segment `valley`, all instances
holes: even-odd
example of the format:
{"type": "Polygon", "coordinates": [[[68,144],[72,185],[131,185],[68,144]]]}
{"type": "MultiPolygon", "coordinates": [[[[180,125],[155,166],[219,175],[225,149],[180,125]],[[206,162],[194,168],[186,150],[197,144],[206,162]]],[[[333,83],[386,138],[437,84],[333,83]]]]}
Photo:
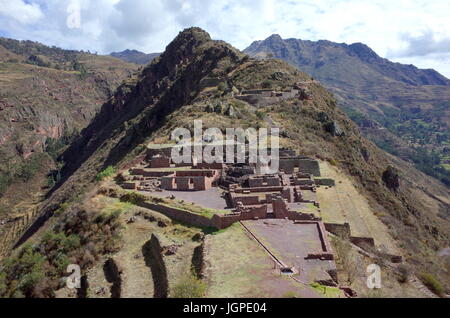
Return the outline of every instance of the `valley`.
{"type": "Polygon", "coordinates": [[[189,28],[179,33],[162,54],[118,86],[110,98],[100,106],[90,122],[61,151],[60,160],[65,163],[59,170],[60,177],[39,202],[35,202],[32,218],[14,220],[0,227],[3,243],[3,273],[0,277],[0,292],[6,297],[184,297],[377,297],[429,297],[447,294],[449,279],[447,270],[448,258],[440,252],[449,246],[449,189],[442,184],[419,171],[410,163],[386,153],[362,136],[358,127],[337,105],[336,99],[319,82],[285,62],[277,59],[253,59],[223,41],[213,41],[208,33],[199,28],[189,28]],[[256,165],[213,164],[176,166],[168,155],[175,142],[169,138],[175,128],[194,129],[194,120],[200,120],[205,128],[216,128],[222,133],[228,128],[280,128],[280,173],[264,175],[264,167],[256,165]],[[80,264],[84,287],[77,291],[69,290],[60,283],[67,264],[80,264]],[[365,270],[369,264],[379,264],[385,288],[373,291],[367,288],[365,270]]]}
{"type": "Polygon", "coordinates": [[[284,39],[275,34],[262,41],[256,41],[243,51],[254,57],[261,58],[273,57],[284,60],[322,82],[335,95],[339,105],[353,121],[357,123],[364,135],[384,150],[414,164],[420,170],[449,186],[449,172],[447,168],[449,136],[449,121],[450,117],[448,101],[450,97],[450,80],[433,70],[422,70],[410,65],[395,63],[380,57],[368,47],[360,42],[349,45],[322,40],[316,42],[297,39],[284,39]]]}

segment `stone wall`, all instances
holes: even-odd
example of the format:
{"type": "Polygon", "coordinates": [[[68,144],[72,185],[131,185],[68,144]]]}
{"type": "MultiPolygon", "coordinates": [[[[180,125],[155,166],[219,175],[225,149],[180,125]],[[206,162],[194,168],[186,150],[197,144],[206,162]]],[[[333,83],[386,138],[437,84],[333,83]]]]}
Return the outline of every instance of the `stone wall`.
{"type": "Polygon", "coordinates": [[[319,162],[314,159],[300,158],[280,158],[280,170],[284,171],[285,173],[290,174],[294,173],[296,167],[299,169],[299,172],[304,173],[311,174],[316,177],[321,177],[319,162]]]}
{"type": "Polygon", "coordinates": [[[161,186],[160,184],[161,189],[168,190],[174,190],[175,188],[175,179],[172,177],[163,177],[159,180],[161,180],[161,186]]]}
{"type": "Polygon", "coordinates": [[[273,186],[269,187],[265,187],[247,188],[237,188],[232,190],[237,193],[241,193],[248,192],[253,193],[276,192],[280,192],[280,194],[284,187],[282,186],[273,186]]]}
{"type": "Polygon", "coordinates": [[[123,182],[121,185],[122,188],[124,189],[131,190],[135,190],[137,187],[137,183],[135,182],[123,182]]]}
{"type": "Polygon", "coordinates": [[[152,157],[159,155],[171,158],[172,152],[172,147],[166,147],[162,148],[148,148],[146,152],[147,161],[148,160],[150,161],[152,157]]]}
{"type": "Polygon", "coordinates": [[[306,173],[311,174],[316,177],[320,177],[321,175],[319,163],[317,160],[313,159],[300,159],[299,164],[299,171],[303,173],[306,173]]]}
{"type": "Polygon", "coordinates": [[[327,231],[343,239],[347,239],[350,238],[351,234],[350,225],[349,223],[340,224],[332,223],[325,223],[324,225],[327,231]]]}
{"type": "Polygon", "coordinates": [[[350,237],[350,242],[355,245],[366,251],[371,252],[375,251],[375,243],[373,238],[369,237],[352,237],[354,236],[350,237]]]}
{"type": "Polygon", "coordinates": [[[273,202],[272,203],[273,208],[273,212],[276,218],[281,219],[288,218],[290,213],[286,202],[283,198],[279,196],[280,197],[272,198],[273,202]]]}
{"type": "Polygon", "coordinates": [[[204,216],[193,213],[186,210],[179,209],[160,204],[156,204],[148,202],[143,202],[138,204],[142,207],[161,213],[167,216],[172,219],[185,224],[189,224],[194,225],[200,227],[215,227],[214,222],[210,219],[204,216]]]}
{"type": "Polygon", "coordinates": [[[317,225],[317,228],[322,249],[321,251],[316,251],[308,254],[307,258],[310,259],[333,260],[334,260],[334,255],[332,251],[331,245],[328,240],[326,233],[326,230],[323,222],[319,221],[307,222],[309,221],[296,221],[293,223],[298,224],[313,224],[317,225]]]}
{"type": "Polygon", "coordinates": [[[260,200],[258,195],[254,195],[256,196],[239,196],[233,197],[234,206],[238,205],[237,204],[237,202],[242,202],[242,204],[247,205],[256,205],[260,204],[260,200]]]}
{"type": "Polygon", "coordinates": [[[132,168],[134,169],[130,169],[130,174],[133,175],[138,175],[146,177],[161,178],[161,177],[175,175],[175,173],[171,171],[151,171],[141,168],[132,168]]]}
{"type": "Polygon", "coordinates": [[[168,157],[158,156],[156,156],[152,158],[150,164],[150,168],[170,168],[171,164],[171,159],[168,157]]]}
{"type": "Polygon", "coordinates": [[[202,169],[217,170],[221,170],[225,168],[225,164],[223,163],[197,163],[194,167],[197,169],[202,169]]]}
{"type": "Polygon", "coordinates": [[[340,224],[330,223],[325,223],[324,225],[326,230],[331,233],[341,238],[342,239],[346,239],[363,250],[370,253],[376,253],[380,257],[387,259],[393,263],[402,263],[403,257],[401,256],[387,253],[383,253],[377,252],[374,239],[370,237],[359,237],[351,236],[351,229],[349,223],[340,224]]]}
{"type": "Polygon", "coordinates": [[[335,181],[334,179],[326,178],[315,178],[314,180],[317,185],[322,186],[327,186],[331,187],[336,185],[335,181]]]}

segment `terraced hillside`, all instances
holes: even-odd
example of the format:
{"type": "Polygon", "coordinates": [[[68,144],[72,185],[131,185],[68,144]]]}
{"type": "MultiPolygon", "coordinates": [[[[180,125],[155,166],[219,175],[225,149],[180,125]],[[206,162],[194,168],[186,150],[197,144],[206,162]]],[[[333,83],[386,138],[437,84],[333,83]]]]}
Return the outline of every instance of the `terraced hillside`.
{"type": "MultiPolygon", "coordinates": [[[[65,165],[61,171],[61,178],[40,208],[39,217],[42,222],[27,232],[22,241],[29,239],[36,244],[22,247],[13,252],[3,278],[6,295],[22,294],[29,297],[53,297],[58,289],[64,265],[71,261],[81,265],[84,272],[104,284],[100,264],[107,264],[104,276],[112,286],[118,286],[119,276],[110,274],[121,272],[131,278],[127,283],[137,282],[129,267],[119,272],[117,262],[103,259],[111,254],[138,266],[141,271],[145,263],[152,268],[152,279],[158,281],[157,295],[171,296],[170,287],[178,285],[176,273],[170,276],[170,269],[162,267],[158,253],[158,245],[165,246],[164,238],[154,239],[164,234],[186,248],[182,255],[190,255],[195,244],[184,236],[198,231],[204,234],[216,234],[211,243],[217,256],[222,250],[224,259],[236,258],[238,262],[211,263],[213,288],[208,289],[209,280],[198,276],[184,284],[195,287],[196,295],[229,296],[228,291],[243,277],[241,272],[235,273],[236,281],[226,285],[229,289],[220,291],[220,286],[226,277],[226,272],[244,268],[248,262],[246,251],[220,248],[229,238],[236,235],[244,246],[255,245],[241,229],[229,228],[230,232],[204,228],[190,224],[181,224],[181,229],[158,222],[158,216],[153,216],[148,225],[144,216],[138,215],[138,219],[122,218],[128,207],[114,205],[121,200],[133,204],[140,201],[140,196],[128,195],[124,197],[106,187],[115,177],[120,178],[116,172],[134,166],[146,153],[148,143],[160,144],[169,142],[169,137],[174,128],[183,127],[193,130],[193,119],[202,119],[204,127],[216,127],[222,130],[228,127],[280,127],[280,144],[304,156],[314,157],[335,167],[345,182],[343,189],[351,189],[366,206],[360,213],[370,214],[371,230],[381,229],[386,232],[377,236],[382,240],[392,240],[392,244],[403,256],[410,271],[424,277],[434,277],[448,291],[449,280],[445,259],[439,253],[449,246],[449,190],[435,180],[418,171],[410,164],[387,154],[361,136],[358,128],[336,105],[336,101],[330,93],[316,81],[283,61],[270,59],[260,61],[249,57],[222,41],[213,41],[206,32],[198,28],[183,30],[169,45],[164,53],[143,69],[141,73],[120,86],[111,99],[104,105],[91,123],[62,155],[65,165]],[[122,247],[133,244],[125,226],[147,229],[149,243],[141,252],[151,258],[131,260],[122,247]],[[244,93],[272,94],[281,96],[261,96],[268,103],[256,104],[242,100],[244,93]],[[31,257],[37,266],[18,268],[13,265],[31,257]],[[108,196],[100,199],[113,204],[112,208],[105,209],[94,204],[98,196],[108,196]],[[296,87],[299,94],[289,98],[281,94],[296,87]],[[31,277],[36,281],[34,285],[24,284],[31,277]],[[12,276],[19,284],[12,284],[12,276]],[[160,277],[170,277],[168,282],[160,277]]],[[[270,275],[270,264],[261,252],[255,250],[257,260],[254,270],[263,275],[270,275]]],[[[269,289],[269,295],[282,296],[281,292],[271,290],[266,281],[258,281],[258,286],[269,289]]],[[[364,224],[364,217],[354,218],[358,211],[354,211],[351,216],[354,224],[364,224]]],[[[183,257],[175,268],[186,268],[189,258],[183,257]]],[[[241,288],[239,296],[252,296],[247,289],[241,288]]],[[[386,265],[386,272],[395,276],[386,265]]],[[[118,295],[115,288],[109,295],[118,295]]],[[[146,286],[152,287],[149,279],[146,286]]],[[[341,246],[337,241],[335,248],[341,246]]]]}
{"type": "Polygon", "coordinates": [[[273,35],[265,40],[252,43],[245,51],[249,55],[260,58],[273,57],[282,59],[319,80],[334,93],[340,106],[360,127],[364,135],[383,149],[403,159],[414,163],[418,169],[450,185],[449,155],[450,95],[450,80],[433,70],[423,70],[410,65],[404,65],[381,58],[367,46],[361,43],[355,43],[350,45],[324,41],[305,41],[297,39],[283,39],[278,35],[273,35]]]}
{"type": "Polygon", "coordinates": [[[32,201],[35,194],[46,193],[41,188],[52,187],[58,176],[57,171],[62,163],[57,163],[56,159],[65,147],[86,127],[105,101],[109,98],[119,84],[135,71],[136,66],[113,58],[75,51],[69,51],[50,47],[30,41],[22,41],[0,38],[0,221],[7,217],[10,210],[24,200],[32,201]],[[49,175],[52,170],[56,172],[49,175]]]}

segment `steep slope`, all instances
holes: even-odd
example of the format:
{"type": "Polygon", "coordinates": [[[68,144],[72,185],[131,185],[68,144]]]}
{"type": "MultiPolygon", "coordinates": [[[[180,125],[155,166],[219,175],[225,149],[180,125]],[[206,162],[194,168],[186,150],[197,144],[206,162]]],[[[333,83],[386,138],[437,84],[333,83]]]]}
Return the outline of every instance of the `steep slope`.
{"type": "MultiPolygon", "coordinates": [[[[45,245],[38,226],[48,221],[48,228],[64,228],[66,235],[77,233],[85,227],[76,225],[75,219],[81,222],[93,219],[88,205],[80,206],[80,202],[86,202],[98,192],[100,184],[95,181],[96,175],[110,165],[120,168],[128,164],[145,151],[146,142],[165,142],[175,127],[193,128],[193,119],[202,119],[204,127],[257,127],[279,126],[281,130],[281,144],[295,149],[303,155],[314,156],[338,167],[348,177],[389,229],[388,235],[403,253],[408,263],[418,272],[425,271],[433,273],[444,283],[448,285],[448,274],[442,260],[438,255],[439,251],[449,245],[449,191],[439,183],[419,172],[408,164],[386,154],[361,136],[357,127],[336,106],[336,102],[330,93],[307,75],[280,60],[253,60],[224,42],[211,40],[210,35],[196,27],[182,32],[170,43],[165,52],[144,69],[141,74],[120,86],[112,98],[105,104],[92,122],[61,156],[66,164],[61,172],[62,178],[40,208],[41,220],[24,236],[23,241],[35,232],[34,241],[45,245]],[[274,90],[286,89],[299,82],[303,83],[310,99],[290,99],[257,109],[253,106],[235,98],[236,92],[270,86],[274,90]],[[208,78],[219,82],[212,86],[204,85],[208,78]]],[[[97,231],[117,234],[117,224],[96,223],[97,231]]],[[[39,282],[50,288],[55,288],[54,278],[43,272],[39,282]]],[[[103,237],[83,230],[80,249],[84,249],[91,235],[99,240],[103,237]]],[[[108,252],[112,243],[95,241],[97,253],[108,252]]],[[[36,296],[36,290],[26,290],[27,295],[36,296]]],[[[80,261],[87,266],[97,261],[85,262],[82,256],[80,261]]],[[[115,217],[105,219],[115,223],[115,217]]],[[[24,271],[16,276],[28,273],[24,271]]]]}
{"type": "Polygon", "coordinates": [[[450,98],[450,80],[433,70],[422,70],[410,65],[404,65],[381,58],[366,45],[359,43],[349,45],[323,41],[316,42],[293,39],[284,40],[278,35],[273,35],[263,41],[256,41],[244,51],[252,56],[263,58],[269,55],[286,61],[311,75],[319,80],[336,95],[340,105],[355,122],[362,128],[365,135],[385,150],[406,160],[413,161],[419,169],[438,178],[446,184],[450,184],[450,171],[446,170],[447,166],[450,136],[449,132],[450,116],[450,108],[448,102],[450,98]]]}
{"type": "Polygon", "coordinates": [[[160,55],[160,53],[152,53],[148,54],[135,50],[130,50],[128,49],[121,52],[114,52],[110,54],[113,57],[118,58],[126,62],[138,64],[147,64],[160,55]]]}
{"type": "MultiPolygon", "coordinates": [[[[0,206],[0,219],[4,218],[6,212],[24,199],[40,192],[41,188],[47,186],[47,175],[55,165],[54,160],[58,155],[89,122],[107,99],[122,81],[130,75],[137,67],[114,58],[48,47],[39,43],[0,38],[0,194],[2,198],[0,206]]],[[[53,177],[49,177],[49,183],[51,186],[53,177]]]]}

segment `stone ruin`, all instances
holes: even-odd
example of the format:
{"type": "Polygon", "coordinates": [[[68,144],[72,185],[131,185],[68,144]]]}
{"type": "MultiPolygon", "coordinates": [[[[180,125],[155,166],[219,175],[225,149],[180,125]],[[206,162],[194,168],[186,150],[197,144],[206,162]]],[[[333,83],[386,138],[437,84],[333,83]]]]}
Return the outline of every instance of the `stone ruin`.
{"type": "Polygon", "coordinates": [[[295,83],[292,88],[280,91],[276,91],[272,89],[258,89],[246,90],[242,91],[240,95],[236,95],[235,98],[239,99],[248,103],[256,107],[263,107],[282,102],[282,101],[295,98],[301,100],[312,100],[312,96],[308,90],[305,84],[301,83],[295,83]]]}

